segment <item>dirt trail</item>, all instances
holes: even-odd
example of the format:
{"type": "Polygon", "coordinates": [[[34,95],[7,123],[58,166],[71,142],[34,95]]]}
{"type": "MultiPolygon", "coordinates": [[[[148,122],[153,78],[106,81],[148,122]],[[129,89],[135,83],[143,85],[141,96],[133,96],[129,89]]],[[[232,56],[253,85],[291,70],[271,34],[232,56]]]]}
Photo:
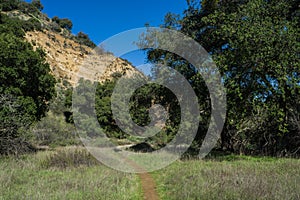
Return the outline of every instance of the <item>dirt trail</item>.
{"type": "MultiPolygon", "coordinates": [[[[135,169],[141,181],[141,184],[145,200],[158,200],[160,199],[156,189],[156,184],[154,180],[150,174],[148,173],[146,169],[139,165],[133,160],[129,159],[128,157],[124,157],[120,155],[120,159],[124,161],[135,169]]],[[[121,146],[117,146],[116,149],[119,151],[121,151],[125,148],[131,147],[133,145],[125,145],[121,146]]],[[[98,149],[100,148],[95,148],[98,149]]]]}
{"type": "Polygon", "coordinates": [[[142,173],[138,175],[140,177],[145,200],[159,200],[159,197],[156,190],[156,185],[153,179],[149,173],[142,173]]]}
{"type": "Polygon", "coordinates": [[[138,171],[140,171],[143,173],[138,173],[138,175],[140,178],[145,200],[158,200],[160,199],[156,189],[156,185],[154,180],[150,174],[144,169],[135,162],[134,161],[129,159],[125,159],[126,161],[127,162],[138,171]]]}

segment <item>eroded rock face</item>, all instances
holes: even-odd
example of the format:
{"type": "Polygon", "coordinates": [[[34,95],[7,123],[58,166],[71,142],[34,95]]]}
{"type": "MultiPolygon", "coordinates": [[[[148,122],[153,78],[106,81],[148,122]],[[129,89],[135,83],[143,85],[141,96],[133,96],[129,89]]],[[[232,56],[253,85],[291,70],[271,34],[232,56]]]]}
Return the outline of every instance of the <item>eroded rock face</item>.
{"type": "Polygon", "coordinates": [[[54,25],[52,21],[46,14],[40,13],[36,14],[36,16],[26,14],[18,10],[14,10],[16,11],[0,12],[12,18],[17,18],[21,20],[27,21],[33,18],[37,19],[41,23],[42,31],[31,31],[26,33],[25,39],[33,45],[35,49],[38,48],[42,48],[46,54],[46,61],[50,64],[51,72],[56,78],[62,82],[66,81],[72,85],[70,86],[75,86],[80,77],[94,81],[102,82],[106,80],[110,80],[115,73],[131,76],[136,73],[143,76],[139,71],[125,60],[118,58],[111,54],[103,51],[95,50],[79,43],[72,39],[74,36],[67,30],[60,28],[60,32],[55,32],[51,27],[54,25]]]}
{"type": "Polygon", "coordinates": [[[33,32],[27,32],[25,38],[36,48],[42,48],[46,54],[46,60],[50,65],[52,74],[59,80],[67,80],[73,87],[81,76],[82,77],[89,80],[103,82],[103,81],[112,79],[113,74],[118,73],[123,75],[125,74],[130,76],[136,73],[141,73],[126,61],[116,57],[110,53],[98,52],[86,46],[78,44],[78,43],[70,39],[64,37],[60,34],[46,30],[42,32],[37,31],[33,32]]]}

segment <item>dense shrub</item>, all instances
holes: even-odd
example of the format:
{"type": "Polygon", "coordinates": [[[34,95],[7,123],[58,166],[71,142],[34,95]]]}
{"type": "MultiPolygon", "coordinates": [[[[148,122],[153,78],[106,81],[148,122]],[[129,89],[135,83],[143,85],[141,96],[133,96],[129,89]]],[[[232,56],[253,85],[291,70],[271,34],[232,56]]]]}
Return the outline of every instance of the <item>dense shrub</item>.
{"type": "Polygon", "coordinates": [[[0,14],[0,33],[5,33],[13,35],[17,37],[23,37],[25,34],[24,30],[20,28],[20,27],[24,26],[21,24],[24,22],[18,19],[12,19],[7,16],[8,15],[0,14]]]}
{"type": "Polygon", "coordinates": [[[62,146],[75,145],[80,144],[80,140],[76,137],[75,132],[75,126],[66,122],[64,116],[61,114],[54,114],[51,112],[49,112],[46,117],[42,119],[32,128],[32,132],[34,136],[34,143],[39,144],[37,145],[45,146],[43,145],[54,147],[58,146],[62,146]]]}
{"type": "Polygon", "coordinates": [[[56,151],[56,152],[49,155],[41,162],[41,167],[44,168],[56,168],[63,169],[75,167],[86,166],[91,166],[98,165],[99,163],[86,149],[75,147],[71,147],[69,148],[61,149],[56,151]]]}
{"type": "Polygon", "coordinates": [[[20,4],[20,0],[0,0],[0,10],[5,11],[10,11],[18,9],[20,4]]]}
{"type": "MultiPolygon", "coordinates": [[[[40,49],[34,51],[32,46],[22,38],[19,38],[12,34],[4,33],[0,33],[0,93],[2,96],[0,107],[0,119],[1,123],[0,130],[0,154],[15,154],[22,153],[31,149],[26,133],[29,126],[34,122],[42,118],[48,109],[48,104],[55,93],[55,87],[54,89],[55,80],[53,76],[49,74],[50,70],[49,66],[45,61],[45,53],[40,49]]],[[[15,27],[5,23],[1,28],[8,30],[14,30],[15,27]]]]}
{"type": "Polygon", "coordinates": [[[28,20],[27,21],[21,20],[17,18],[11,18],[6,15],[2,14],[1,13],[0,22],[0,32],[3,33],[7,33],[12,34],[18,37],[23,37],[27,31],[33,31],[35,30],[40,31],[42,30],[42,26],[40,22],[36,19],[35,18],[31,18],[28,20]]]}
{"type": "Polygon", "coordinates": [[[40,11],[42,11],[44,7],[42,4],[40,0],[32,0],[31,4],[40,11]]]}
{"type": "Polygon", "coordinates": [[[68,19],[61,19],[59,25],[63,28],[70,30],[72,29],[73,25],[72,21],[68,19]]]}
{"type": "Polygon", "coordinates": [[[82,44],[92,48],[95,48],[96,46],[91,40],[88,35],[82,32],[80,32],[76,35],[75,40],[80,44],[82,44]]]}
{"type": "Polygon", "coordinates": [[[40,31],[42,30],[42,26],[40,22],[36,19],[32,18],[27,21],[25,21],[22,23],[22,27],[26,32],[29,31],[33,31],[35,30],[40,31]]]}
{"type": "Polygon", "coordinates": [[[64,29],[71,30],[73,26],[73,25],[72,21],[66,18],[60,19],[60,18],[56,16],[52,18],[52,21],[58,24],[61,28],[66,28],[64,29]]]}
{"type": "Polygon", "coordinates": [[[32,14],[36,15],[36,14],[40,13],[39,9],[32,4],[25,2],[21,2],[19,5],[18,10],[19,10],[26,14],[32,14]]]}
{"type": "Polygon", "coordinates": [[[4,155],[13,154],[18,154],[34,150],[34,148],[27,142],[29,135],[26,135],[26,131],[34,120],[35,119],[32,114],[35,112],[35,107],[34,103],[31,98],[21,97],[17,97],[13,95],[7,94],[0,94],[0,117],[1,121],[0,126],[0,154],[6,154],[4,155]]]}
{"type": "Polygon", "coordinates": [[[51,23],[49,26],[50,30],[52,30],[52,31],[60,33],[61,31],[61,27],[56,23],[51,23]]]}

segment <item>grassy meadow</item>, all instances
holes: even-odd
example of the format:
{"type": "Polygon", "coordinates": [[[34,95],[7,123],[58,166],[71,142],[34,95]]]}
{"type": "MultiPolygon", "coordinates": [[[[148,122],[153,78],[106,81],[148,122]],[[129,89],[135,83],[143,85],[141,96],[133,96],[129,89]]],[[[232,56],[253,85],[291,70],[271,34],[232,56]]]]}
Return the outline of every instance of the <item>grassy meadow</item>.
{"type": "Polygon", "coordinates": [[[58,151],[63,155],[60,157],[52,157],[53,152],[41,152],[31,155],[27,155],[17,159],[10,158],[0,159],[0,200],[13,199],[23,199],[38,200],[55,199],[59,200],[66,199],[93,199],[97,200],[102,199],[142,199],[140,184],[138,177],[132,174],[127,174],[115,171],[102,165],[95,164],[89,161],[84,163],[73,157],[75,154],[67,152],[72,150],[58,151]],[[82,162],[78,166],[77,162],[82,162]]]}
{"type": "MultiPolygon", "coordinates": [[[[9,157],[4,157],[0,158],[0,199],[75,199],[123,199],[143,199],[143,192],[141,186],[141,181],[138,175],[119,172],[100,164],[82,149],[66,148],[61,148],[50,151],[45,151],[21,156],[17,158],[9,157]]],[[[171,165],[164,169],[151,173],[157,187],[157,191],[161,199],[165,200],[170,199],[267,199],[300,199],[300,160],[291,159],[260,158],[241,156],[225,156],[217,158],[199,161],[193,160],[177,161],[171,165]]]]}
{"type": "Polygon", "coordinates": [[[177,162],[165,169],[154,173],[155,178],[161,199],[201,199],[205,200],[218,199],[222,200],[227,199],[265,199],[276,200],[289,199],[293,200],[300,199],[300,160],[290,159],[258,158],[242,156],[226,156],[217,160],[191,161],[177,162]]]}

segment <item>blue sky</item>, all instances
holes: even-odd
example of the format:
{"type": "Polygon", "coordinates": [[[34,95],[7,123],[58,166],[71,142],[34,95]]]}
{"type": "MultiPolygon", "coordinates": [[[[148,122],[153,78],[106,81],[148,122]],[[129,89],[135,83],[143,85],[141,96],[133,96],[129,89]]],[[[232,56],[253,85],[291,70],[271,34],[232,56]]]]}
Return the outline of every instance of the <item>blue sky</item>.
{"type": "Polygon", "coordinates": [[[44,6],[44,11],[50,18],[56,15],[62,18],[67,18],[71,19],[74,25],[73,28],[73,32],[76,33],[80,31],[87,33],[96,44],[97,44],[109,37],[126,30],[136,28],[143,27],[145,23],[150,23],[150,25],[155,26],[162,24],[165,15],[168,12],[181,14],[186,7],[186,0],[152,0],[148,1],[142,0],[133,0],[129,1],[119,0],[110,0],[106,1],[92,0],[81,1],[61,0],[40,0],[44,6]]]}
{"type": "MultiPolygon", "coordinates": [[[[143,0],[126,0],[128,1],[120,0],[109,0],[107,1],[95,0],[77,1],[71,0],[40,0],[44,6],[43,12],[47,14],[50,17],[57,16],[61,18],[69,18],[73,23],[73,28],[72,32],[76,34],[80,31],[86,32],[97,45],[106,39],[114,35],[127,30],[135,28],[144,27],[145,23],[148,23],[152,26],[158,26],[163,23],[163,20],[166,13],[170,12],[180,14],[184,11],[187,6],[186,4],[186,0],[151,0],[147,1],[143,0]]],[[[135,65],[142,64],[143,61],[141,53],[131,53],[124,57],[135,65]]]]}

